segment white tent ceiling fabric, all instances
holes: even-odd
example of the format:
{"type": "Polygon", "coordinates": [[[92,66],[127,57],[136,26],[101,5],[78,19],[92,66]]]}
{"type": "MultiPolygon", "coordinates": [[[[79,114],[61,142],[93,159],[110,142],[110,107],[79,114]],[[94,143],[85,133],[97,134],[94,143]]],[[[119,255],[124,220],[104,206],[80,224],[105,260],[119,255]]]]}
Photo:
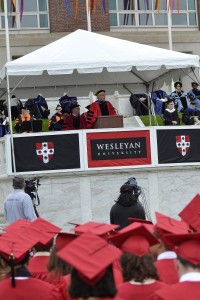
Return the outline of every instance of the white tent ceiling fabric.
{"type": "Polygon", "coordinates": [[[132,42],[82,30],[79,29],[52,43],[22,57],[13,61],[6,63],[0,73],[0,79],[4,79],[8,74],[10,79],[10,86],[15,86],[19,80],[19,76],[27,76],[21,86],[42,86],[61,85],[93,84],[142,83],[146,83],[151,82],[172,69],[176,69],[192,67],[199,67],[199,55],[194,55],[186,54],[155,47],[132,42]],[[38,75],[42,75],[42,79],[38,75]]]}
{"type": "Polygon", "coordinates": [[[197,67],[199,66],[199,56],[195,55],[186,54],[136,43],[128,41],[110,37],[95,33],[82,30],[76,30],[76,31],[50,44],[39,49],[16,60],[7,63],[5,67],[6,67],[8,75],[40,75],[46,70],[50,75],[65,74],[72,74],[75,69],[80,73],[101,73],[105,67],[110,72],[119,72],[130,71],[135,66],[137,70],[157,70],[164,66],[168,69],[185,68],[190,66],[197,67]]]}

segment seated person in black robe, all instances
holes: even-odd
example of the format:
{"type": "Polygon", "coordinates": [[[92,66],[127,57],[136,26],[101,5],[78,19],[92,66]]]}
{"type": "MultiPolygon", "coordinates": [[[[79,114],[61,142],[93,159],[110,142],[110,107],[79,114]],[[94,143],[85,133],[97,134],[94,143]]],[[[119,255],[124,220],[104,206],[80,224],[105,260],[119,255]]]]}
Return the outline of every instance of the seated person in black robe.
{"type": "Polygon", "coordinates": [[[165,126],[169,126],[180,125],[180,119],[179,119],[177,110],[174,107],[174,101],[170,99],[165,103],[167,104],[167,108],[165,110],[163,115],[164,123],[165,126]]]}
{"type": "Polygon", "coordinates": [[[196,123],[200,123],[200,112],[196,107],[196,103],[194,102],[190,102],[190,104],[189,108],[185,110],[182,116],[182,122],[186,125],[200,125],[196,123]]]}
{"type": "Polygon", "coordinates": [[[145,94],[131,94],[130,98],[130,102],[132,106],[135,111],[135,113],[137,116],[144,115],[148,115],[148,96],[145,94]]]}

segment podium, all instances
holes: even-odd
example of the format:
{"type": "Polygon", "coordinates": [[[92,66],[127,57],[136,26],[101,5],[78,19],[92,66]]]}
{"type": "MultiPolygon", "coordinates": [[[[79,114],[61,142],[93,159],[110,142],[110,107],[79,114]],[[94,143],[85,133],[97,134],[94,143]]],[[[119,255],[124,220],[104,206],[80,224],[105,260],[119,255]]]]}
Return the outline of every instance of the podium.
{"type": "Polygon", "coordinates": [[[123,126],[123,116],[121,115],[116,115],[114,116],[101,116],[97,117],[97,119],[93,125],[92,129],[105,128],[122,128],[123,126]]]}

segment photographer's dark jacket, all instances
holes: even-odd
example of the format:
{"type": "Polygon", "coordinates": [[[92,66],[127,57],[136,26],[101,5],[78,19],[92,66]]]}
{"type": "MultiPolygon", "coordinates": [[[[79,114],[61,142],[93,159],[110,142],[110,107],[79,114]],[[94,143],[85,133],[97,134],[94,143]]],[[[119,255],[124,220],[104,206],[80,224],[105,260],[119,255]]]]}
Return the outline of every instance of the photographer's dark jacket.
{"type": "Polygon", "coordinates": [[[130,220],[129,222],[128,218],[136,218],[145,220],[145,212],[143,206],[138,202],[136,202],[129,206],[122,206],[122,205],[117,203],[113,205],[110,211],[110,223],[120,225],[120,227],[116,229],[119,230],[120,230],[130,224],[130,220]]]}

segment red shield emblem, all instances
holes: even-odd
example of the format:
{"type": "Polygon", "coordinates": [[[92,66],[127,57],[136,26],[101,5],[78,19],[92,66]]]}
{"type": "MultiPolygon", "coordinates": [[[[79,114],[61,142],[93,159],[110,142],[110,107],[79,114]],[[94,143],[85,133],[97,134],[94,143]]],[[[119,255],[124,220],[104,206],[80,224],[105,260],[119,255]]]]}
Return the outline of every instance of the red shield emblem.
{"type": "Polygon", "coordinates": [[[189,152],[190,148],[190,136],[188,135],[186,135],[181,136],[176,136],[176,146],[179,152],[182,156],[184,156],[189,152]]]}
{"type": "Polygon", "coordinates": [[[43,142],[41,143],[36,143],[36,153],[38,157],[42,162],[46,164],[46,163],[50,163],[49,162],[52,158],[54,154],[54,143],[52,142],[43,142]]]}

